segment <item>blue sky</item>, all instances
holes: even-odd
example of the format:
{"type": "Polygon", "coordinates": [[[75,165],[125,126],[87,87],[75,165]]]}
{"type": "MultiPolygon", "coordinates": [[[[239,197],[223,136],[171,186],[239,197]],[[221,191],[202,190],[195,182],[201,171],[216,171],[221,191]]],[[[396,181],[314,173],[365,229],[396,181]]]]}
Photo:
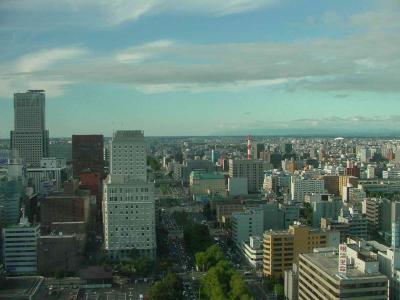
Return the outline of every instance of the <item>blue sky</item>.
{"type": "Polygon", "coordinates": [[[120,0],[2,0],[0,6],[0,137],[7,137],[12,128],[13,116],[12,93],[33,89],[45,89],[47,100],[47,126],[52,137],[70,136],[75,133],[102,133],[109,136],[113,129],[144,129],[146,135],[266,134],[280,132],[335,130],[338,134],[353,131],[396,131],[400,124],[400,2],[396,0],[334,0],[220,0],[148,0],[144,1],[120,0]]]}

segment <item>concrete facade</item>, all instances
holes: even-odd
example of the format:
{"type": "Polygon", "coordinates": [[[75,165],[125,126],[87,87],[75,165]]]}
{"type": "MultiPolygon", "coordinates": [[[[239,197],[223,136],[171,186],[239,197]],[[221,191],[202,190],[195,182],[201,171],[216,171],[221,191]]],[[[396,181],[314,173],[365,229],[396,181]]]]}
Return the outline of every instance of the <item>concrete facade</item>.
{"type": "Polygon", "coordinates": [[[19,155],[25,162],[27,166],[35,167],[39,166],[41,158],[49,156],[49,133],[45,128],[45,93],[41,90],[31,90],[24,93],[14,93],[14,130],[10,132],[11,142],[11,149],[14,149],[18,151],[19,155]]]}

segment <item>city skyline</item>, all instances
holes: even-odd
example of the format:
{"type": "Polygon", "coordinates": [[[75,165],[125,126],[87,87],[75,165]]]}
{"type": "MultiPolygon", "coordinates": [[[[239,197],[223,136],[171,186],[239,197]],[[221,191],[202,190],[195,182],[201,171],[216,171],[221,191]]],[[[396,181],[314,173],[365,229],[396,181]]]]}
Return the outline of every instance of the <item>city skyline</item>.
{"type": "Polygon", "coordinates": [[[46,89],[47,122],[51,137],[67,137],[77,133],[102,133],[109,137],[117,129],[142,128],[148,136],[203,135],[243,135],[248,133],[262,135],[319,133],[336,135],[396,133],[400,123],[399,104],[399,60],[400,44],[396,38],[400,25],[400,7],[397,1],[320,1],[278,1],[270,0],[248,1],[226,1],[216,4],[209,1],[150,1],[142,2],[120,1],[109,7],[89,1],[60,1],[56,6],[49,2],[23,1],[3,1],[0,5],[1,30],[0,35],[0,110],[2,114],[0,138],[8,138],[13,123],[12,102],[13,94],[31,89],[46,89]]]}

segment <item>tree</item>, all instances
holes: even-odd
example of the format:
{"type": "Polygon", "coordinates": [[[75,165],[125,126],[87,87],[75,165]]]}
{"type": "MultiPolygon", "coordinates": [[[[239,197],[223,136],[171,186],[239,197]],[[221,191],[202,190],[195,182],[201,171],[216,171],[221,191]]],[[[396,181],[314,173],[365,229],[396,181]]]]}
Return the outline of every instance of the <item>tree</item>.
{"type": "Polygon", "coordinates": [[[276,285],[275,283],[274,290],[275,294],[277,295],[278,299],[283,299],[284,295],[284,287],[281,283],[277,283],[276,285]]]}
{"type": "Polygon", "coordinates": [[[213,240],[209,233],[208,227],[204,225],[198,224],[190,224],[185,227],[184,232],[184,238],[185,246],[188,251],[193,253],[203,251],[208,247],[213,244],[213,240]]]}
{"type": "Polygon", "coordinates": [[[231,289],[230,294],[230,299],[241,299],[241,296],[247,293],[245,284],[242,278],[236,273],[234,273],[231,278],[230,281],[230,285],[231,289]]]}
{"type": "Polygon", "coordinates": [[[160,281],[155,282],[151,287],[148,294],[151,300],[177,300],[182,299],[183,286],[181,281],[178,276],[170,272],[160,281]]]}
{"type": "Polygon", "coordinates": [[[234,270],[230,267],[229,263],[225,260],[221,260],[214,266],[210,268],[202,280],[201,284],[201,288],[202,296],[207,299],[232,300],[248,300],[252,299],[245,286],[245,284],[241,276],[234,270]]]}
{"type": "Polygon", "coordinates": [[[147,157],[147,165],[149,165],[152,169],[154,171],[159,171],[161,169],[161,165],[160,164],[154,157],[148,156],[147,157]]]}
{"type": "Polygon", "coordinates": [[[275,279],[274,281],[273,277],[269,276],[263,279],[263,288],[268,292],[272,291],[275,283],[275,279]]]}
{"type": "Polygon", "coordinates": [[[214,266],[219,262],[225,259],[224,254],[220,248],[219,246],[214,244],[215,245],[210,246],[207,250],[203,252],[199,252],[195,254],[195,258],[197,266],[203,271],[205,271],[214,266]]]}

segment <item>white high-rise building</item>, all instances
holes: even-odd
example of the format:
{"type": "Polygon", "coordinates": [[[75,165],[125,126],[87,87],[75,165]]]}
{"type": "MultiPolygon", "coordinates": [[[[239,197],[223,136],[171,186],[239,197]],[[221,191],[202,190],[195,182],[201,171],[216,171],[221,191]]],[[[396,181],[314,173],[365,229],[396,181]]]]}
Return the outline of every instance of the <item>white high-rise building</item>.
{"type": "Polygon", "coordinates": [[[20,157],[23,159],[27,166],[37,167],[43,157],[47,157],[49,152],[49,134],[45,127],[45,94],[43,90],[30,90],[25,93],[14,93],[14,129],[11,133],[11,148],[18,151],[20,157]]]}
{"type": "Polygon", "coordinates": [[[291,198],[292,202],[299,203],[303,202],[306,194],[323,194],[324,192],[324,182],[323,180],[315,179],[304,179],[298,176],[292,176],[291,179],[291,198]]]}
{"type": "Polygon", "coordinates": [[[105,248],[112,258],[123,257],[127,255],[134,249],[138,250],[142,254],[151,257],[155,257],[156,245],[155,209],[154,188],[154,182],[147,182],[146,145],[143,133],[142,131],[116,131],[110,144],[111,154],[110,168],[111,173],[104,182],[103,213],[104,232],[105,248]]]}
{"type": "Polygon", "coordinates": [[[122,175],[109,175],[105,181],[103,210],[104,216],[105,249],[108,251],[111,257],[118,257],[127,255],[131,249],[137,249],[142,254],[154,258],[156,247],[155,216],[154,185],[155,184],[133,179],[122,175]]]}
{"type": "Polygon", "coordinates": [[[146,148],[146,144],[143,131],[135,130],[123,130],[115,132],[112,141],[110,141],[110,151],[111,155],[110,166],[110,173],[114,175],[127,175],[131,178],[146,181],[147,179],[146,148]]]}

